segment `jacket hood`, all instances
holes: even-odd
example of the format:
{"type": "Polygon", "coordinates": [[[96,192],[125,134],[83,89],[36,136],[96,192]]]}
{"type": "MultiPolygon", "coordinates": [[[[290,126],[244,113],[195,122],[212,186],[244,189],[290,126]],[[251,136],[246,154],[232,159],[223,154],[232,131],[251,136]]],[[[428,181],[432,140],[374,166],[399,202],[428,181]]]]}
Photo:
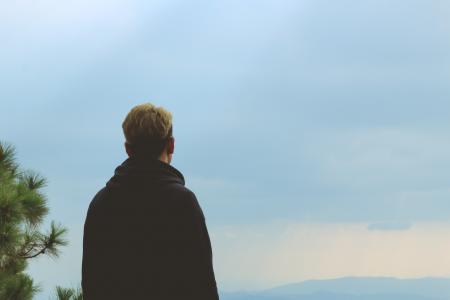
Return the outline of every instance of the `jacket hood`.
{"type": "Polygon", "coordinates": [[[185,186],[185,181],[181,172],[169,164],[159,160],[160,159],[146,158],[134,158],[130,157],[124,161],[115,170],[114,174],[106,184],[106,186],[110,188],[133,185],[146,184],[166,185],[167,184],[177,183],[185,186]]]}

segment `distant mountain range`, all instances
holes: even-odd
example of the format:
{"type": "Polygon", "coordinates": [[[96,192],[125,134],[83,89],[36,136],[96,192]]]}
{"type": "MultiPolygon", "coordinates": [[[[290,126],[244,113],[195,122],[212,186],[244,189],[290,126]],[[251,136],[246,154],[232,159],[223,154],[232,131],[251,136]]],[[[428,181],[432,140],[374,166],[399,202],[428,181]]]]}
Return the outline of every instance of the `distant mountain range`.
{"type": "Polygon", "coordinates": [[[249,292],[222,293],[220,300],[450,300],[450,278],[401,279],[382,277],[348,277],[339,279],[323,280],[313,280],[290,284],[262,291],[249,292]]]}

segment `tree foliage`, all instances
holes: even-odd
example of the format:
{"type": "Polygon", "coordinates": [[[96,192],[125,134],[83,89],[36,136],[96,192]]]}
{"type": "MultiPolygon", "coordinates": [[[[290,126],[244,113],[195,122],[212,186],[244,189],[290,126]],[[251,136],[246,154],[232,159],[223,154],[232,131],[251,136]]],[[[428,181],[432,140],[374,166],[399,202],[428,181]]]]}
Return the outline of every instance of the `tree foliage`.
{"type": "Polygon", "coordinates": [[[75,288],[65,288],[58,286],[56,288],[56,292],[57,300],[83,300],[82,292],[81,288],[73,289],[75,288]]]}
{"type": "Polygon", "coordinates": [[[40,227],[48,213],[47,200],[41,189],[47,184],[45,178],[33,171],[21,171],[16,161],[16,153],[13,146],[0,142],[0,300],[30,300],[40,289],[25,272],[28,264],[28,260],[43,255],[47,255],[51,257],[58,257],[60,247],[68,244],[65,238],[68,229],[52,221],[47,232],[40,232],[40,227]]]}

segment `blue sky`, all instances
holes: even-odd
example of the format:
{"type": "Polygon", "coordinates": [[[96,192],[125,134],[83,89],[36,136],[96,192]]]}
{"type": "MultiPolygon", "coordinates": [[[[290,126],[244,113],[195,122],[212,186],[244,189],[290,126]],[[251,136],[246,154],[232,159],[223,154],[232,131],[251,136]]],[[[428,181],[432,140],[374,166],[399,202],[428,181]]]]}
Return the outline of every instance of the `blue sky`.
{"type": "MultiPolygon", "coordinates": [[[[51,212],[48,217],[69,225],[72,243],[59,262],[50,264],[42,258],[31,271],[49,287],[56,283],[77,284],[81,253],[80,240],[86,209],[95,192],[111,177],[114,169],[125,157],[121,122],[131,107],[142,102],[152,102],[173,112],[176,147],[173,163],[186,177],[187,184],[197,195],[204,210],[215,245],[219,285],[233,289],[247,287],[265,287],[288,280],[308,278],[307,274],[257,280],[250,265],[246,277],[233,276],[225,266],[240,267],[232,258],[233,249],[244,247],[246,239],[234,239],[236,232],[272,232],[265,243],[289,231],[289,224],[317,224],[299,228],[315,233],[325,226],[331,238],[334,228],[344,228],[358,240],[360,225],[369,234],[415,231],[417,238],[445,232],[450,214],[450,139],[449,135],[450,5],[445,1],[430,0],[368,1],[290,1],[52,1],[0,1],[0,102],[0,139],[16,145],[21,165],[39,171],[49,179],[47,190],[51,212]],[[422,235],[413,228],[427,228],[434,231],[422,235]]],[[[342,275],[395,275],[407,277],[409,273],[338,268],[336,274],[309,273],[318,278],[342,275]]],[[[441,270],[419,268],[411,276],[444,275],[441,270]]],[[[368,255],[378,249],[360,250],[368,255]]]]}

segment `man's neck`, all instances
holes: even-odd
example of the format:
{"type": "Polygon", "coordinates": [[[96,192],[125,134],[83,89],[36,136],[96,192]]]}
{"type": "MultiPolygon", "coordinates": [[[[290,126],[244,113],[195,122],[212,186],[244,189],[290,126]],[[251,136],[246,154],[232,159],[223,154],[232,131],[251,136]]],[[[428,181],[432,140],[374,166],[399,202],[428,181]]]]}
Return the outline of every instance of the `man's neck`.
{"type": "Polygon", "coordinates": [[[170,163],[168,159],[168,156],[164,154],[162,154],[158,159],[163,162],[167,164],[171,164],[170,163]]]}

